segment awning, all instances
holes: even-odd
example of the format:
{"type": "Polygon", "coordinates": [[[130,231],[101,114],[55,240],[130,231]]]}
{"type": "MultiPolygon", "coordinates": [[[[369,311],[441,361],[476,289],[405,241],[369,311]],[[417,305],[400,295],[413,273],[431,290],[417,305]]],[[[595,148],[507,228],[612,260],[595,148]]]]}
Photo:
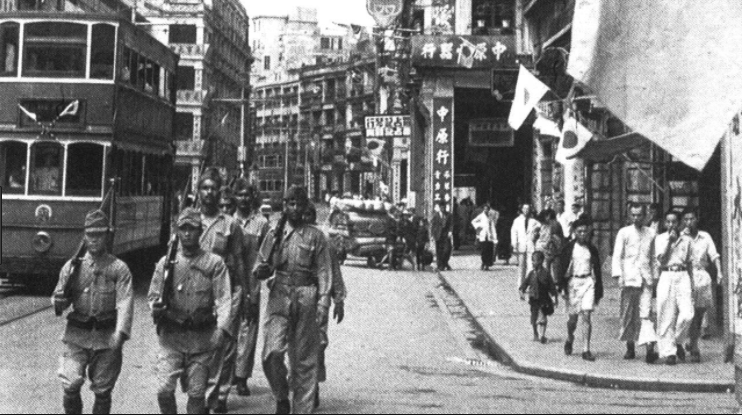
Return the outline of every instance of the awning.
{"type": "Polygon", "coordinates": [[[613,160],[617,155],[625,153],[647,143],[648,139],[637,133],[633,132],[608,139],[594,139],[589,141],[582,150],[571,158],[580,158],[587,161],[598,162],[605,162],[613,160]]]}

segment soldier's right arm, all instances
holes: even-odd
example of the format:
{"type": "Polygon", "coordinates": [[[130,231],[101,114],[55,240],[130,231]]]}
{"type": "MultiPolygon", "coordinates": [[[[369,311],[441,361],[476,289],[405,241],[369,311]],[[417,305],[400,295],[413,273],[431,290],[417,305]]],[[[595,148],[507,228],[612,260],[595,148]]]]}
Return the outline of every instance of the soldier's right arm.
{"type": "Polygon", "coordinates": [[[65,299],[63,304],[60,303],[65,295],[72,270],[72,261],[68,261],[61,269],[59,279],[51,298],[51,302],[57,312],[63,311],[71,305],[71,299],[65,299]]]}
{"type": "Polygon", "coordinates": [[[157,264],[151,281],[149,292],[147,297],[150,307],[159,300],[162,294],[163,287],[164,281],[164,269],[167,258],[163,257],[157,264]]]}
{"type": "Polygon", "coordinates": [[[232,297],[230,280],[226,265],[219,257],[213,269],[214,274],[212,277],[212,288],[215,308],[217,316],[217,328],[225,332],[229,332],[229,324],[231,320],[232,297]]]}

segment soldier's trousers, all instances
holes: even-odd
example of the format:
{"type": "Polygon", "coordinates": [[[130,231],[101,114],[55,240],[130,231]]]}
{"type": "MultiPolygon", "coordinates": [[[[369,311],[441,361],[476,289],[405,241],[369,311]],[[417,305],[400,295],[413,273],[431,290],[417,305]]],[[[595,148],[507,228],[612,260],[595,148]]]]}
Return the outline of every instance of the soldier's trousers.
{"type": "Polygon", "coordinates": [[[79,393],[85,381],[86,373],[91,383],[91,390],[97,395],[103,395],[110,394],[114,387],[121,372],[122,364],[122,353],[121,349],[116,350],[112,349],[98,350],[87,349],[65,342],[65,349],[58,372],[58,376],[61,380],[65,393],[72,394],[79,393]]]}
{"type": "Polygon", "coordinates": [[[329,322],[329,316],[321,323],[319,327],[320,339],[320,349],[318,357],[318,382],[326,382],[326,376],[325,352],[329,344],[328,330],[329,322]]]}
{"type": "Polygon", "coordinates": [[[204,398],[206,391],[206,384],[208,377],[209,364],[212,354],[210,351],[192,354],[185,353],[165,347],[161,346],[158,358],[158,395],[171,395],[175,393],[179,378],[185,391],[190,398],[204,398]]]}
{"type": "Polygon", "coordinates": [[[320,349],[320,336],[317,321],[317,287],[300,287],[275,284],[271,290],[267,310],[267,319],[265,325],[265,345],[263,353],[263,368],[276,401],[289,400],[289,393],[293,391],[292,408],[294,414],[310,413],[313,411],[314,396],[318,377],[318,357],[320,349]],[[291,384],[289,384],[289,374],[284,360],[287,355],[291,369],[291,384]]]}
{"type": "Polygon", "coordinates": [[[226,400],[230,392],[234,378],[237,353],[237,335],[239,328],[242,305],[242,291],[241,287],[234,287],[232,294],[231,320],[229,325],[230,329],[230,335],[225,337],[220,348],[214,352],[209,368],[209,377],[207,389],[207,405],[211,408],[215,408],[218,400],[226,400]]]}
{"type": "MultiPolygon", "coordinates": [[[[251,378],[253,373],[260,320],[260,315],[251,319],[245,318],[240,318],[240,325],[238,337],[237,350],[235,369],[235,377],[243,379],[251,378]]],[[[260,296],[258,296],[257,302],[260,303],[260,296]]]]}

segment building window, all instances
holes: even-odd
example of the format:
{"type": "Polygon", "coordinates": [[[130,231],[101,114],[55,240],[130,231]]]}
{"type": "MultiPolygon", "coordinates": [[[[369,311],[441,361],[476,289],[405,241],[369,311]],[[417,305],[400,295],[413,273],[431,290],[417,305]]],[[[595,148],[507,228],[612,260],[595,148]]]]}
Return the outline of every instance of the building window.
{"type": "Polygon", "coordinates": [[[194,115],[191,113],[184,113],[178,112],[175,116],[175,132],[176,140],[185,141],[189,141],[193,139],[194,129],[194,115]]]}
{"type": "Polygon", "coordinates": [[[190,66],[179,66],[177,74],[177,90],[187,90],[191,91],[195,89],[195,68],[190,66]]]}
{"type": "Polygon", "coordinates": [[[87,47],[87,26],[83,24],[51,22],[29,23],[25,25],[25,39],[23,75],[31,77],[80,78],[85,78],[87,47]]]}
{"type": "Polygon", "coordinates": [[[320,46],[322,50],[327,50],[331,49],[330,39],[325,37],[322,37],[320,41],[320,46]]]}
{"type": "Polygon", "coordinates": [[[19,24],[14,22],[0,24],[0,76],[4,77],[17,75],[18,59],[19,31],[19,24]]]}
{"type": "Polygon", "coordinates": [[[482,35],[508,33],[512,33],[515,14],[514,0],[473,0],[472,5],[472,31],[474,35],[482,35]]]}
{"type": "Polygon", "coordinates": [[[182,44],[193,44],[197,43],[197,29],[195,25],[170,25],[169,30],[169,43],[182,44]]]}
{"type": "Polygon", "coordinates": [[[269,70],[271,69],[271,57],[269,56],[265,56],[264,59],[264,70],[268,71],[269,70]]]}

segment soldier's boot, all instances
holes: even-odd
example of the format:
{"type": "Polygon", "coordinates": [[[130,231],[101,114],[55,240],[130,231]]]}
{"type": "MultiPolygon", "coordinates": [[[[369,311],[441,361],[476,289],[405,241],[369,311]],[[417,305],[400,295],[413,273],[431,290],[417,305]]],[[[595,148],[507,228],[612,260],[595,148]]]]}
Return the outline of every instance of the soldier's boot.
{"type": "Polygon", "coordinates": [[[161,414],[177,414],[177,403],[176,398],[174,393],[158,394],[158,402],[160,409],[161,414]]]}
{"type": "Polygon", "coordinates": [[[314,400],[314,409],[318,409],[320,405],[320,389],[319,384],[317,384],[314,400]]]}
{"type": "Polygon", "coordinates": [[[71,393],[65,392],[63,399],[63,408],[66,414],[82,414],[83,407],[83,403],[79,392],[75,393],[71,393]]]}
{"type": "Polygon", "coordinates": [[[189,397],[187,403],[187,414],[208,414],[206,403],[206,398],[195,398],[189,397]]]}
{"type": "Polygon", "coordinates": [[[110,392],[106,394],[96,394],[94,405],[92,411],[93,414],[109,415],[111,411],[112,399],[110,392]]]}

